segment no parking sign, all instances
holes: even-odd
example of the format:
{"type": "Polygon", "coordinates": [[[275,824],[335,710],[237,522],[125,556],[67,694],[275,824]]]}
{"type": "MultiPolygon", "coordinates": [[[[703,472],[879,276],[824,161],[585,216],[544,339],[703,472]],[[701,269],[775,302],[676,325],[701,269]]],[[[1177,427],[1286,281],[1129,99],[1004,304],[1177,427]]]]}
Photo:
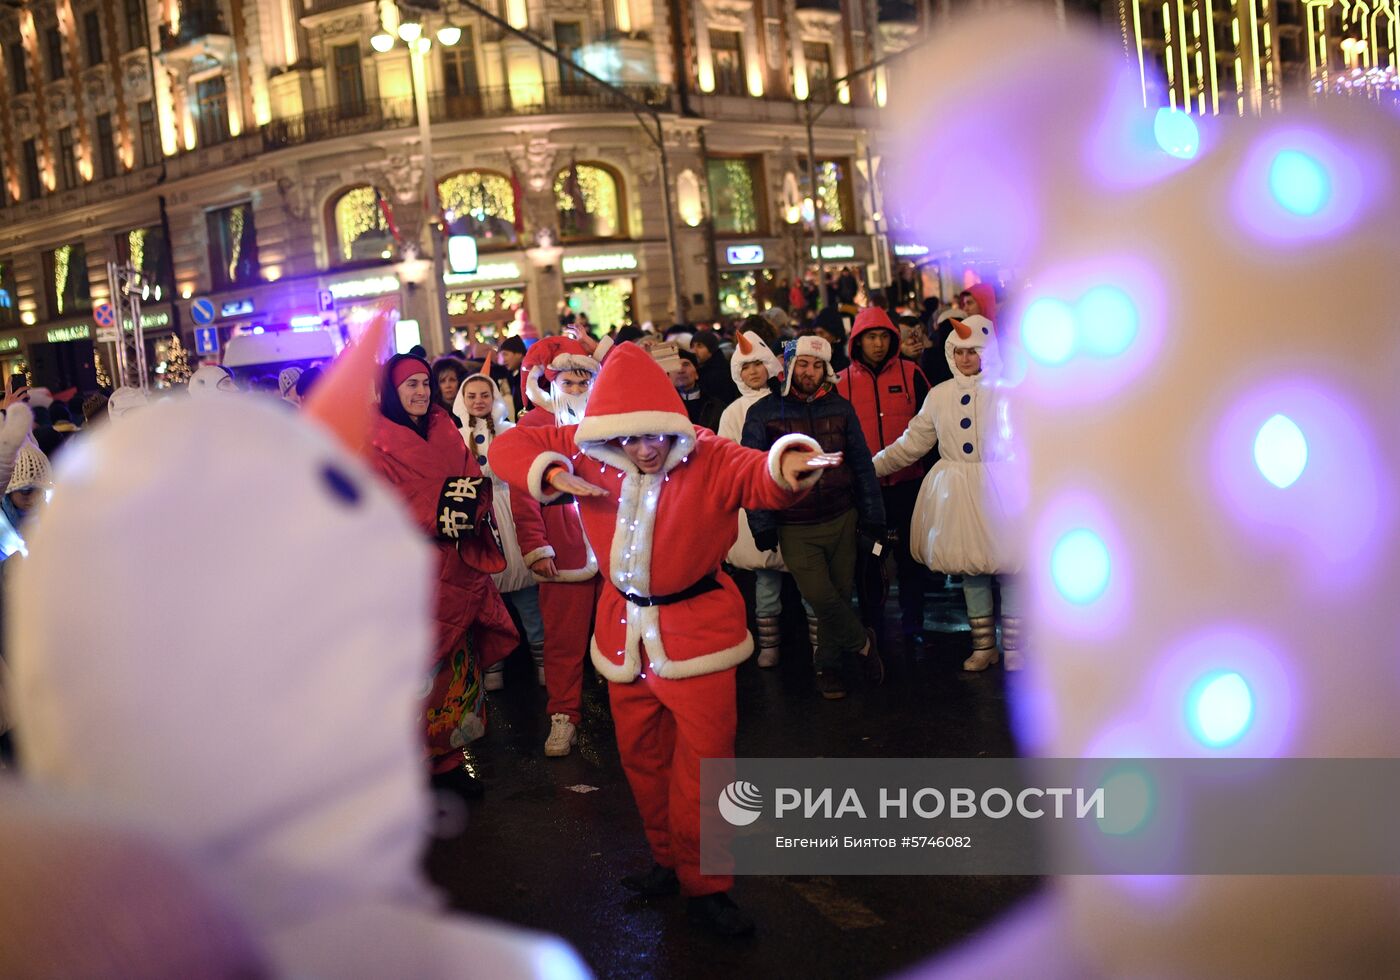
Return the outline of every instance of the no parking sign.
{"type": "Polygon", "coordinates": [[[116,342],[118,338],[116,323],[116,314],[110,303],[104,302],[93,306],[93,318],[96,325],[95,340],[100,343],[107,343],[116,342]]]}

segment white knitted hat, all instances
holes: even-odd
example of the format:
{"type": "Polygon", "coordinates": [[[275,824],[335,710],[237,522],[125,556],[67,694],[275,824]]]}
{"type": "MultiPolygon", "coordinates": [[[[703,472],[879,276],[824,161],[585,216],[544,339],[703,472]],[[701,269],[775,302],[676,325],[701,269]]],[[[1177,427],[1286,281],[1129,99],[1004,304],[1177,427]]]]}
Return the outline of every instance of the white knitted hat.
{"type": "Polygon", "coordinates": [[[27,489],[50,489],[53,485],[49,460],[43,452],[31,443],[25,442],[19,449],[14,468],[6,493],[27,489]]]}

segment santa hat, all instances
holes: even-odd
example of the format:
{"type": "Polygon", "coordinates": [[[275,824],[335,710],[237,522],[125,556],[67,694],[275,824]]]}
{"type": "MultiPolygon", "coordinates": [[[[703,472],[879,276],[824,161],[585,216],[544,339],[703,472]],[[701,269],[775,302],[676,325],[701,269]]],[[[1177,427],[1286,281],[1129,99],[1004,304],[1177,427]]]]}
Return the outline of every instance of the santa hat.
{"type": "Polygon", "coordinates": [[[970,315],[961,320],[955,319],[951,321],[953,328],[945,342],[945,357],[955,379],[961,376],[955,365],[953,353],[955,349],[977,349],[981,356],[983,374],[990,377],[999,376],[1001,365],[996,338],[992,321],[982,315],[970,315]]]}
{"type": "Polygon", "coordinates": [[[643,349],[632,343],[615,345],[591,392],[586,416],[576,430],[575,441],[586,454],[599,461],[616,466],[628,472],[636,472],[636,467],[621,448],[610,444],[613,439],[653,434],[676,436],[663,468],[667,473],[693,450],[696,440],[695,429],[669,377],[661,366],[643,349]]]}
{"type": "Polygon", "coordinates": [[[731,375],[736,385],[742,390],[747,387],[740,377],[744,365],[759,360],[767,370],[769,378],[777,378],[782,376],[783,370],[782,365],[772,351],[757,333],[749,330],[737,334],[735,351],[730,361],[731,375]]]}
{"type": "Polygon", "coordinates": [[[790,391],[793,373],[792,364],[798,356],[813,356],[824,362],[826,369],[826,381],[835,382],[835,374],[831,365],[832,350],[828,340],[814,334],[801,337],[785,343],[784,348],[783,365],[786,371],[783,389],[784,396],[790,391]]]}
{"type": "Polygon", "coordinates": [[[522,370],[526,375],[526,389],[531,401],[548,411],[555,411],[552,397],[539,386],[538,379],[542,374],[551,385],[559,373],[576,369],[596,376],[600,370],[598,362],[586,354],[582,346],[578,341],[562,336],[551,336],[532,344],[522,362],[522,370]]]}

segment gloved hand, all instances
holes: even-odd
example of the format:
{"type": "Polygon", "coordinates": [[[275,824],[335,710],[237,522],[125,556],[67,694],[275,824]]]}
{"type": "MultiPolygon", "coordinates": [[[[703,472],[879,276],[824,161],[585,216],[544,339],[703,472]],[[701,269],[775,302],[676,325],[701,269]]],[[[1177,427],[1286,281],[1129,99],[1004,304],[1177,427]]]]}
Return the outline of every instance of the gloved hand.
{"type": "Polygon", "coordinates": [[[775,551],[779,546],[779,534],[777,528],[771,528],[753,534],[756,547],[761,551],[775,551]]]}
{"type": "Polygon", "coordinates": [[[857,528],[858,534],[872,541],[883,542],[887,541],[887,530],[885,525],[866,522],[858,522],[857,528]]]}

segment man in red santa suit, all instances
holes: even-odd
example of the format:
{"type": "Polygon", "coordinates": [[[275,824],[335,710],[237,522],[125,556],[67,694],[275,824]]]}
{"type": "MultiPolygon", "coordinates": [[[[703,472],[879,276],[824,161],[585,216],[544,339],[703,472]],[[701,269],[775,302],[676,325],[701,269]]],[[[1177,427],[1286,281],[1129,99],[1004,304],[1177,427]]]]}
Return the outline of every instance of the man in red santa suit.
{"type": "MultiPolygon", "coordinates": [[[[547,690],[551,728],[544,747],[546,757],[568,756],[577,738],[584,668],[592,617],[600,585],[598,565],[583,532],[577,507],[571,497],[556,495],[547,501],[538,500],[516,484],[511,489],[511,506],[521,554],[539,582],[539,605],[544,627],[543,682],[547,690]]],[[[553,336],[534,343],[522,363],[526,392],[537,407],[521,415],[517,424],[522,429],[552,430],[581,421],[598,365],[575,339],[553,336]],[[543,377],[548,391],[539,384],[543,377]]]]}
{"type": "Polygon", "coordinates": [[[840,454],[823,455],[817,441],[799,434],[784,437],[767,452],[748,449],[693,426],[665,371],[641,348],[625,342],[608,353],[581,424],[553,428],[521,426],[496,438],[488,455],[496,474],[545,503],[572,493],[607,583],[600,592],[592,650],[593,664],[608,681],[612,713],[622,762],[638,805],[655,862],[651,871],[626,877],[622,884],[646,896],[686,893],[693,921],[727,936],[752,932],[754,922],[727,897],[733,877],[700,873],[700,763],[703,758],[732,758],[736,724],[735,669],[754,649],[740,592],[719,566],[735,540],[738,509],[782,509],[798,499],[827,466],[839,464],[840,454]]]}

